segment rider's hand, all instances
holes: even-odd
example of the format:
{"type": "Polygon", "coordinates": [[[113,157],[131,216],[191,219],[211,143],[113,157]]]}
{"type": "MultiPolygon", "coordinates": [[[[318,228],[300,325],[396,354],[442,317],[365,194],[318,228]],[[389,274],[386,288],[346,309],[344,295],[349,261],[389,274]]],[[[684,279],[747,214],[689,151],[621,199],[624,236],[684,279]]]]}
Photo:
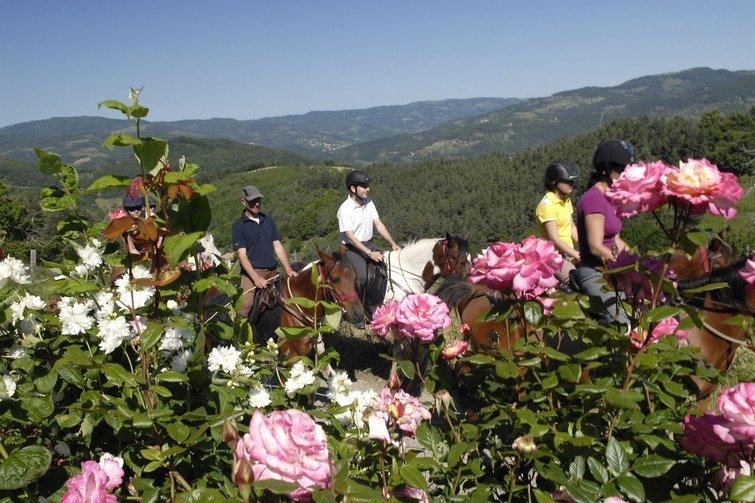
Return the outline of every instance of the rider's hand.
{"type": "Polygon", "coordinates": [[[377,250],[371,250],[368,256],[369,259],[374,261],[376,262],[380,262],[383,260],[383,256],[381,252],[377,250]]]}
{"type": "Polygon", "coordinates": [[[254,273],[251,278],[253,283],[256,288],[262,289],[267,287],[267,280],[263,277],[258,274],[254,273]]]}

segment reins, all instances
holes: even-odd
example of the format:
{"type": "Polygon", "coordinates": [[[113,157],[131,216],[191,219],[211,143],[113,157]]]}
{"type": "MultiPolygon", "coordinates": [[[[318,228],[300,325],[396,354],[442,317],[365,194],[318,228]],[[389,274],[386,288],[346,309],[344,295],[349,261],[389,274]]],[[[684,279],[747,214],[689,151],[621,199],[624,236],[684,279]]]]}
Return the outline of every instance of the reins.
{"type": "MultiPolygon", "coordinates": [[[[388,281],[393,292],[395,286],[406,295],[415,294],[414,290],[405,288],[397,281],[393,279],[394,266],[392,264],[392,253],[387,253],[388,260],[387,263],[388,281]]],[[[398,270],[402,279],[406,285],[410,285],[410,280],[423,280],[421,274],[417,274],[410,271],[406,271],[401,264],[401,255],[405,248],[403,248],[396,252],[398,263],[398,270]],[[411,278],[407,278],[407,274],[411,276],[411,278]]]]}

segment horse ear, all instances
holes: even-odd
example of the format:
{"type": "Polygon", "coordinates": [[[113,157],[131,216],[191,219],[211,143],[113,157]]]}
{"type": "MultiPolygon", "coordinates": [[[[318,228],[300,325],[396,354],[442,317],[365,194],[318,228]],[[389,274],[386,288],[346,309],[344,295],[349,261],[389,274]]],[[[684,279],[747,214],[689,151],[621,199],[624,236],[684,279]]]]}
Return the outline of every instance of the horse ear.
{"type": "Polygon", "coordinates": [[[340,255],[345,256],[348,250],[348,248],[342,242],[339,247],[338,252],[340,255]]]}
{"type": "Polygon", "coordinates": [[[445,238],[448,243],[450,243],[452,241],[452,237],[449,232],[446,232],[446,238],[445,238]]]}
{"type": "Polygon", "coordinates": [[[318,254],[323,262],[328,263],[332,262],[334,259],[332,255],[322,250],[318,247],[316,245],[316,249],[318,253],[318,254]]]}

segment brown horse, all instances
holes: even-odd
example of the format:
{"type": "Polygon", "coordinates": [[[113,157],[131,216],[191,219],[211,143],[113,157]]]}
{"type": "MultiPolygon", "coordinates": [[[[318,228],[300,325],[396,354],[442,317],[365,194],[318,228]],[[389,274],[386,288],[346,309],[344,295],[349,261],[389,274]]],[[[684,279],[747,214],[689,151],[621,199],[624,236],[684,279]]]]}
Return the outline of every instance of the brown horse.
{"type": "MultiPolygon", "coordinates": [[[[317,249],[321,259],[305,266],[296,277],[288,277],[281,280],[280,289],[277,293],[277,302],[280,307],[280,319],[276,326],[263,329],[269,334],[270,328],[285,327],[314,327],[324,319],[324,309],[319,301],[336,302],[343,310],[345,319],[353,324],[364,320],[364,308],[358,297],[355,286],[356,274],[350,262],[346,258],[345,249],[342,245],[339,251],[329,254],[317,249]],[[296,298],[310,299],[311,305],[291,301],[296,298]],[[313,281],[313,271],[318,280],[313,281]]],[[[289,339],[282,344],[281,351],[291,356],[312,354],[313,340],[307,336],[296,339],[289,339]]]]}
{"type": "MultiPolygon", "coordinates": [[[[738,346],[747,344],[752,328],[746,325],[726,323],[734,315],[743,314],[755,317],[755,291],[749,289],[738,273],[745,265],[744,259],[730,264],[731,256],[725,251],[713,250],[714,253],[698,252],[691,258],[678,254],[672,260],[670,264],[678,280],[678,290],[688,305],[694,307],[699,315],[699,322],[687,331],[687,344],[700,348],[700,357],[708,365],[724,372],[728,370],[733,362],[738,346]],[[692,293],[685,293],[711,284],[721,284],[726,286],[715,290],[692,293]]],[[[701,396],[706,396],[714,387],[710,382],[695,380],[701,396]]]]}

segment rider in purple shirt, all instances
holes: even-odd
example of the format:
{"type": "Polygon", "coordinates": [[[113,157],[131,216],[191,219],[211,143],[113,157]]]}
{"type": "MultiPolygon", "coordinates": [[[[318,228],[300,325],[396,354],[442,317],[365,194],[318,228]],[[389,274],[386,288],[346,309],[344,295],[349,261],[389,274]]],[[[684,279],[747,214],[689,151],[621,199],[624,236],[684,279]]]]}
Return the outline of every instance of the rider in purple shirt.
{"type": "Polygon", "coordinates": [[[624,140],[607,140],[600,144],[596,150],[593,160],[593,173],[590,180],[590,188],[584,193],[577,206],[577,225],[581,260],[579,266],[572,273],[572,279],[577,289],[602,304],[604,308],[601,313],[596,313],[601,323],[608,324],[615,322],[625,326],[627,330],[631,329],[629,319],[618,298],[616,292],[607,290],[602,271],[597,268],[604,267],[606,261],[615,259],[620,252],[628,247],[620,236],[622,225],[616,211],[604,194],[607,189],[620,175],[626,166],[634,162],[634,147],[624,140]]]}

